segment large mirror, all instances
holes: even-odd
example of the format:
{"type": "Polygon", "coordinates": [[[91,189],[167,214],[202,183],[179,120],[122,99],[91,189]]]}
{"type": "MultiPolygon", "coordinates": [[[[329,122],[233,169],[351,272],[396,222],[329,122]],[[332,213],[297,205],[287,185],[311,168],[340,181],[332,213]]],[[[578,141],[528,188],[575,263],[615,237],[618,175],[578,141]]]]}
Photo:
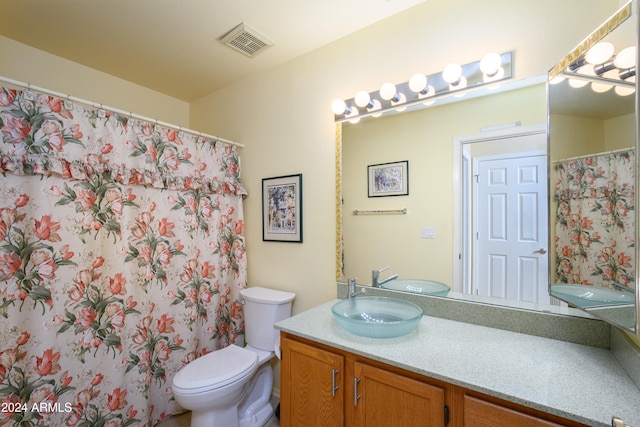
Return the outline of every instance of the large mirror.
{"type": "MultiPolygon", "coordinates": [[[[549,295],[550,272],[556,268],[554,221],[549,222],[548,210],[555,208],[553,189],[546,179],[554,173],[554,164],[547,161],[578,156],[555,142],[547,146],[547,75],[502,85],[499,89],[483,89],[475,94],[397,114],[337,125],[338,154],[341,158],[341,178],[336,182],[340,231],[337,242],[338,281],[356,277],[359,284],[372,284],[372,271],[390,267],[378,276],[383,281],[397,274],[399,279],[419,279],[445,284],[450,287],[445,297],[579,315],[576,304],[563,302],[549,295]],[[376,169],[384,168],[386,164],[406,168],[407,194],[371,196],[369,184],[376,169]],[[518,201],[516,205],[506,203],[501,192],[493,193],[492,186],[513,172],[534,186],[510,190],[518,201]],[[502,235],[515,235],[526,241],[526,255],[517,255],[519,251],[502,246],[497,257],[493,245],[502,235]],[[510,223],[515,211],[520,212],[516,222],[510,223]]],[[[635,310],[629,320],[615,323],[631,330],[635,329],[635,310]]],[[[635,287],[635,277],[628,288],[635,287]]]]}
{"type": "Polygon", "coordinates": [[[630,3],[623,8],[550,71],[548,91],[549,98],[550,186],[550,223],[554,244],[550,249],[550,293],[555,297],[629,330],[635,330],[637,323],[637,303],[636,194],[637,105],[636,80],[637,22],[636,3],[630,3]]]}

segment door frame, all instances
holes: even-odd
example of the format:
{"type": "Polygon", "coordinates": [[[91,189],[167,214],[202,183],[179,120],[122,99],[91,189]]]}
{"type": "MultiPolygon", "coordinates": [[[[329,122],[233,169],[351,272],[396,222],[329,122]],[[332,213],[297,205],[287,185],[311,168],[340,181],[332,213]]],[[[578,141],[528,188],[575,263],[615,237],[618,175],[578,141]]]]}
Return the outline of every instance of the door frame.
{"type": "Polygon", "coordinates": [[[471,270],[465,268],[464,258],[468,259],[471,255],[471,242],[464,239],[463,227],[467,227],[469,223],[465,220],[464,203],[463,198],[470,198],[470,185],[462,186],[466,179],[471,181],[471,169],[472,165],[470,159],[465,158],[465,147],[472,143],[499,141],[511,138],[542,134],[547,135],[547,124],[537,124],[526,126],[515,126],[472,134],[457,136],[453,138],[453,246],[453,275],[453,291],[470,294],[471,270]]]}

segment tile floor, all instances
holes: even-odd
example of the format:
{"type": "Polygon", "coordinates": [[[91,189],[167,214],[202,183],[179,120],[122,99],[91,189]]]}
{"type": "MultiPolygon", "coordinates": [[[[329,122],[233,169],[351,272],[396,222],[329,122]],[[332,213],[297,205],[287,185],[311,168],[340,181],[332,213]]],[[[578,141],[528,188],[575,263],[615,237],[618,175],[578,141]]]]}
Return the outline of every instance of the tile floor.
{"type": "MultiPolygon", "coordinates": [[[[157,425],[156,427],[190,427],[190,412],[186,412],[186,413],[170,417],[171,418],[166,419],[157,425]]],[[[278,418],[274,415],[267,423],[264,427],[279,427],[280,425],[278,418]]],[[[275,408],[279,402],[276,400],[272,400],[272,404],[275,408]]]]}

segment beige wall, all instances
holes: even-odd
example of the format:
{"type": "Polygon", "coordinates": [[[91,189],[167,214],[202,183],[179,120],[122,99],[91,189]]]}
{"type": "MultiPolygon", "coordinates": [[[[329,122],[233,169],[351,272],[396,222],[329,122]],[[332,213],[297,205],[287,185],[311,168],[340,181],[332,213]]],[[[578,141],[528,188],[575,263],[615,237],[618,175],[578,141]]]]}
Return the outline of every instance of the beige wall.
{"type": "Polygon", "coordinates": [[[544,73],[619,6],[619,0],[545,0],[531,1],[487,0],[483,2],[472,0],[430,0],[425,3],[267,72],[224,88],[190,104],[4,38],[0,36],[0,75],[174,124],[193,128],[244,143],[247,147],[242,151],[243,179],[250,191],[245,208],[250,285],[262,285],[296,292],[295,313],[335,297],[334,125],[330,105],[334,98],[351,98],[359,90],[375,91],[385,81],[404,82],[415,72],[435,73],[451,61],[474,62],[490,50],[514,52],[515,77],[519,79],[544,73]],[[263,242],[261,236],[261,178],[303,173],[304,244],[263,242]]]}
{"type": "MultiPolygon", "coordinates": [[[[298,312],[335,297],[334,216],[334,126],[330,105],[335,98],[352,98],[358,90],[375,91],[384,81],[405,82],[414,72],[435,73],[454,60],[464,63],[478,60],[489,50],[514,52],[516,79],[543,74],[620,6],[617,0],[526,1],[490,0],[485,1],[459,0],[453,4],[448,0],[430,0],[420,5],[263,74],[224,88],[191,104],[191,126],[242,142],[247,146],[242,152],[243,179],[250,192],[245,204],[247,243],[250,285],[262,285],[297,292],[293,312],[298,312]],[[304,244],[262,242],[261,235],[261,178],[302,172],[304,193],[304,244]]],[[[446,224],[432,224],[441,229],[451,228],[446,224]]]]}
{"type": "Polygon", "coordinates": [[[456,290],[461,291],[460,284],[453,284],[453,146],[455,137],[479,133],[483,127],[518,122],[523,126],[546,123],[546,88],[543,83],[534,86],[405,114],[374,119],[354,125],[345,125],[343,131],[343,192],[345,264],[345,276],[349,278],[358,277],[358,283],[370,283],[371,270],[391,266],[385,275],[399,273],[401,277],[431,279],[449,284],[456,290]],[[409,160],[409,196],[368,199],[367,190],[367,165],[403,160],[409,160]],[[394,209],[407,208],[407,215],[352,215],[353,209],[394,209]],[[434,239],[422,239],[421,233],[424,226],[434,227],[436,235],[434,239]]]}
{"type": "Polygon", "coordinates": [[[0,35],[0,53],[2,57],[0,64],[0,76],[15,80],[85,100],[187,128],[189,127],[189,104],[171,97],[132,83],[33,48],[0,35]]]}

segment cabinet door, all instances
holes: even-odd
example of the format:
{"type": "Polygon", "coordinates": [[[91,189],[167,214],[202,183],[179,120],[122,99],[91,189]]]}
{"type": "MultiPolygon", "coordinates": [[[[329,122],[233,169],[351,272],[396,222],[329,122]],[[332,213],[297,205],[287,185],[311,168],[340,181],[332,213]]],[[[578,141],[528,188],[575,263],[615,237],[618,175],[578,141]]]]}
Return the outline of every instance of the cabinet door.
{"type": "Polygon", "coordinates": [[[501,406],[476,398],[469,396],[464,396],[464,427],[511,427],[515,426],[522,427],[560,427],[564,425],[551,422],[501,406]]]}
{"type": "Polygon", "coordinates": [[[352,386],[353,396],[346,396],[348,406],[350,399],[353,405],[355,425],[370,427],[378,426],[382,427],[395,426],[416,426],[440,427],[445,426],[444,389],[407,377],[358,362],[354,362],[354,378],[352,386]]]}
{"type": "Polygon", "coordinates": [[[320,426],[324,427],[337,426],[343,426],[344,420],[344,357],[300,342],[282,338],[281,343],[282,352],[281,375],[281,403],[280,415],[281,426],[320,426]]]}

